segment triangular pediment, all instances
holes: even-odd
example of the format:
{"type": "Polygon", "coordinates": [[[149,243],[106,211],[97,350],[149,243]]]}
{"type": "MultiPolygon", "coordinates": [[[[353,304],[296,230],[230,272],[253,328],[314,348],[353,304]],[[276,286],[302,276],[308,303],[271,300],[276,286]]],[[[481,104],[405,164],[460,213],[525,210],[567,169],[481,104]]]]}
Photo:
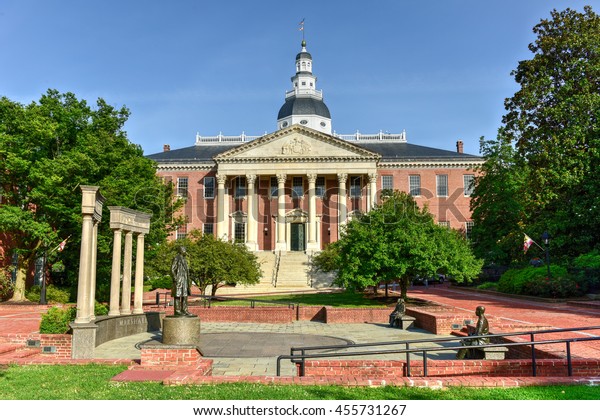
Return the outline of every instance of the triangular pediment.
{"type": "Polygon", "coordinates": [[[315,130],[298,125],[294,126],[268,134],[253,141],[239,146],[217,155],[213,158],[217,162],[252,161],[310,161],[327,159],[328,160],[342,160],[346,161],[359,160],[363,161],[367,160],[378,161],[380,155],[333,136],[319,132],[315,130]]]}

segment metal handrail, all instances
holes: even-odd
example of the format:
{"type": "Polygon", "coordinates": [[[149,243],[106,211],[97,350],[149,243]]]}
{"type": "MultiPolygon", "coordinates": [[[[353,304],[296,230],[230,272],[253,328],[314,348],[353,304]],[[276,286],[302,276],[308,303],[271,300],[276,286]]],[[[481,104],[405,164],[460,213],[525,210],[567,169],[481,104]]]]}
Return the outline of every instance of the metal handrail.
{"type": "Polygon", "coordinates": [[[269,304],[275,306],[286,306],[290,309],[298,308],[300,304],[296,302],[280,302],[269,300],[250,298],[232,297],[222,296],[200,295],[190,295],[190,297],[198,297],[204,299],[204,307],[210,308],[212,300],[225,301],[240,301],[249,302],[251,308],[255,308],[257,302],[269,304]]]}
{"type": "Polygon", "coordinates": [[[273,287],[277,287],[278,275],[280,266],[281,252],[280,250],[278,253],[275,253],[275,261],[273,269],[272,277],[272,281],[271,282],[273,287]]]}
{"type": "Polygon", "coordinates": [[[359,356],[389,354],[406,354],[407,370],[407,376],[410,376],[410,353],[423,353],[424,376],[427,376],[427,352],[435,351],[437,352],[463,349],[523,346],[531,345],[532,375],[537,377],[537,372],[535,352],[535,345],[565,343],[567,356],[568,375],[572,377],[572,371],[570,343],[576,342],[600,340],[600,336],[577,338],[571,338],[535,341],[535,334],[545,334],[600,329],[600,326],[519,332],[461,337],[449,337],[429,339],[423,339],[387,342],[322,346],[296,347],[291,348],[290,355],[282,355],[277,358],[277,376],[280,376],[280,360],[288,359],[296,363],[300,363],[300,376],[304,376],[306,359],[359,356]],[[520,335],[529,335],[532,340],[526,342],[512,343],[500,343],[480,344],[468,346],[464,345],[447,347],[410,348],[410,344],[421,343],[436,343],[462,340],[466,338],[470,339],[507,337],[520,335]],[[363,347],[386,346],[388,345],[405,345],[406,349],[384,350],[378,350],[358,352],[330,353],[306,354],[306,350],[330,350],[363,347]],[[298,350],[301,354],[294,354],[298,350]]]}

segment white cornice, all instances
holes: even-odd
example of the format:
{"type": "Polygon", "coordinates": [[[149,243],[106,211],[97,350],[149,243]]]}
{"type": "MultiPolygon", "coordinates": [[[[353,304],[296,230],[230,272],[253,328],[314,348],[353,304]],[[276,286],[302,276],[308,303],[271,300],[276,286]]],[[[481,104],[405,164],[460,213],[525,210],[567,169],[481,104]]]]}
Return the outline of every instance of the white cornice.
{"type": "Polygon", "coordinates": [[[175,163],[159,163],[157,166],[157,172],[167,172],[190,171],[205,171],[216,170],[217,166],[214,162],[212,163],[192,163],[179,162],[175,163]]]}
{"type": "Polygon", "coordinates": [[[380,168],[390,169],[399,168],[454,168],[475,167],[483,164],[485,160],[454,160],[450,161],[416,161],[394,162],[379,162],[377,166],[380,168]]]}

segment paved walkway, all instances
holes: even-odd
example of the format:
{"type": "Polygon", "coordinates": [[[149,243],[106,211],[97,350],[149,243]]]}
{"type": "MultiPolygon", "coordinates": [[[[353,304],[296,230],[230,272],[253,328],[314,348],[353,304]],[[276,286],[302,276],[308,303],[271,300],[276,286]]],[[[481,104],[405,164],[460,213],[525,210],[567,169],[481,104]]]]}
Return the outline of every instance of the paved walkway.
{"type": "MultiPolygon", "coordinates": [[[[383,324],[329,324],[306,321],[301,321],[290,324],[219,323],[202,323],[201,330],[202,341],[201,345],[204,355],[213,359],[213,375],[217,376],[222,375],[249,376],[266,375],[271,376],[276,374],[276,360],[278,355],[288,355],[291,346],[342,344],[346,342],[365,343],[405,340],[440,337],[423,330],[415,329],[408,331],[390,328],[383,324]],[[226,337],[226,346],[220,347],[211,343],[211,341],[219,341],[219,337],[226,337]],[[260,354],[255,353],[260,348],[260,354]]],[[[144,333],[108,342],[96,347],[95,358],[140,358],[140,351],[135,345],[151,340],[159,339],[160,335],[152,333],[144,333]]],[[[430,353],[430,357],[436,359],[454,359],[454,352],[447,352],[430,353]]],[[[295,369],[291,362],[286,361],[282,366],[282,375],[293,375],[295,369]]],[[[399,355],[378,355],[377,359],[397,359],[399,355]]],[[[369,347],[369,350],[383,349],[381,347],[369,347]]],[[[355,357],[358,358],[373,358],[373,356],[355,357]]]]}

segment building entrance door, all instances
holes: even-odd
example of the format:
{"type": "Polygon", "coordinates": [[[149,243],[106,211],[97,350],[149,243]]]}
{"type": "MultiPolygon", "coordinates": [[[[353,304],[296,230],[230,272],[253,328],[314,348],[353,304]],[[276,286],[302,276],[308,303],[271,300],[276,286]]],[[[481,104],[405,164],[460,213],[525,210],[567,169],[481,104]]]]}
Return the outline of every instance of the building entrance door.
{"type": "Polygon", "coordinates": [[[301,223],[293,223],[290,225],[291,229],[290,242],[290,251],[304,251],[306,246],[305,243],[305,224],[301,223]]]}

